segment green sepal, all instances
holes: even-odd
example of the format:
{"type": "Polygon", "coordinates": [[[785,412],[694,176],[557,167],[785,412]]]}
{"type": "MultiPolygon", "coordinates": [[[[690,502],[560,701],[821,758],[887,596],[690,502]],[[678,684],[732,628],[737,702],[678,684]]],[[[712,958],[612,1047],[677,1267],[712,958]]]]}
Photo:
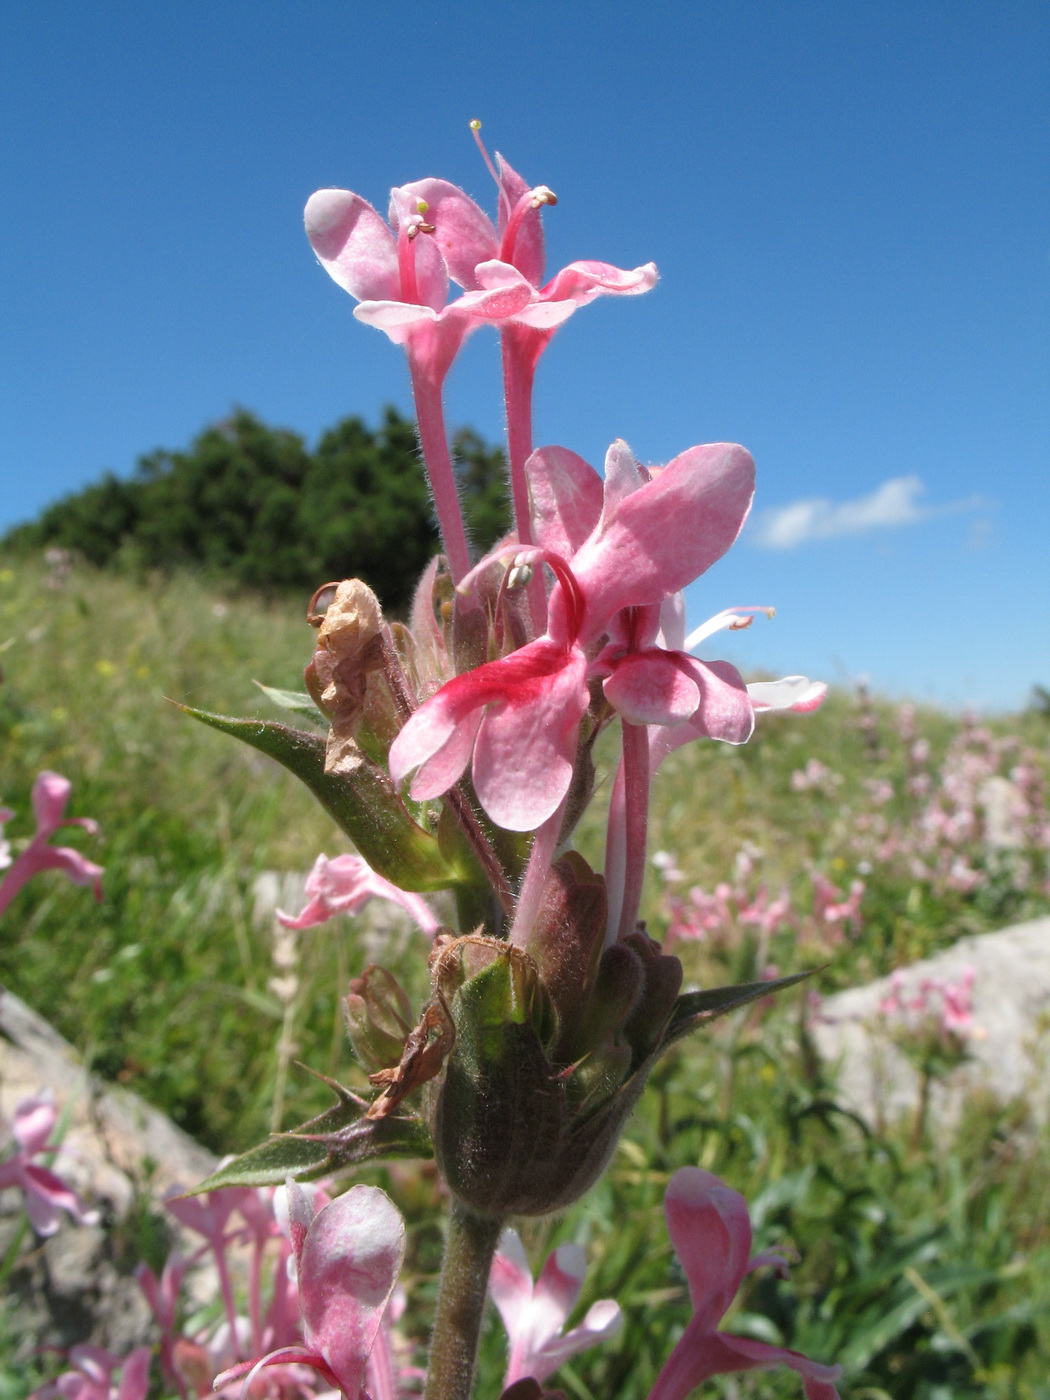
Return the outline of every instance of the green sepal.
{"type": "Polygon", "coordinates": [[[281,710],[299,715],[316,724],[328,727],[330,721],[329,716],[320,711],[309,693],[286,690],[269,686],[257,680],[252,681],[272,704],[281,710]]]}
{"type": "Polygon", "coordinates": [[[289,1177],[299,1181],[313,1181],[335,1171],[378,1158],[432,1158],[433,1146],[426,1126],[419,1118],[404,1116],[368,1119],[361,1116],[362,1106],[348,1095],[340,1103],[288,1133],[273,1135],[269,1140],[231,1160],[186,1194],[193,1195],[224,1187],[280,1185],[289,1177]]]}
{"type": "Polygon", "coordinates": [[[680,1038],[720,1017],[763,997],[797,984],[811,976],[819,969],[812,969],[787,977],[771,980],[703,990],[684,994],[677,999],[669,1024],[657,1052],[661,1053],[680,1038]]]}
{"type": "Polygon", "coordinates": [[[444,858],[436,838],[413,821],[385,772],[365,756],[353,773],[329,774],[325,772],[325,741],[320,735],[292,728],[276,722],[222,716],[180,704],[179,709],[213,728],[238,738],[283,765],[306,785],[372,868],[405,891],[422,892],[448,888],[467,878],[467,871],[444,858]]]}

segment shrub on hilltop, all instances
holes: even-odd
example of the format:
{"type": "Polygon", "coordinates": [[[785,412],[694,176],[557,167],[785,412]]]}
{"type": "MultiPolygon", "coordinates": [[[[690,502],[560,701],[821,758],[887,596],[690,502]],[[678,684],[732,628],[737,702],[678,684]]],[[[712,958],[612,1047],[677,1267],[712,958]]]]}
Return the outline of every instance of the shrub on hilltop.
{"type": "MultiPolygon", "coordinates": [[[[416,578],[438,546],[429,493],[418,464],[415,425],[389,406],[375,431],[359,417],[347,417],[324,433],[313,451],[291,430],[270,427],[243,408],[203,430],[185,451],[156,450],[140,458],[135,475],[124,479],[111,474],[48,507],[37,520],[12,529],[2,543],[18,555],[54,546],[72,551],[98,567],[170,570],[190,566],[241,587],[267,591],[312,590],[329,579],[366,576],[389,610],[405,607],[416,578]]],[[[507,529],[502,453],[466,428],[455,437],[454,448],[467,518],[478,549],[485,549],[507,529]]]]}

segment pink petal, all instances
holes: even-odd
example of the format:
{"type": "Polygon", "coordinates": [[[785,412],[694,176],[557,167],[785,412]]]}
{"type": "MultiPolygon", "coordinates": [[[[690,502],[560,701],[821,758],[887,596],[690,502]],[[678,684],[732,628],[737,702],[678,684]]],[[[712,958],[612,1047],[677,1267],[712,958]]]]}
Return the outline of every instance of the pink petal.
{"type": "Polygon", "coordinates": [[[660,606],[658,642],[669,650],[689,651],[685,644],[685,608],[684,597],[681,592],[675,592],[664,599],[660,606]]]}
{"type": "Polygon", "coordinates": [[[400,299],[401,283],[394,237],[384,220],[368,202],[349,191],[337,189],[323,189],[312,195],[306,205],[305,222],[307,235],[318,258],[333,279],[358,300],[383,301],[400,299]]]}
{"type": "Polygon", "coordinates": [[[64,810],[71,792],[71,783],[63,776],[50,771],[43,771],[36,778],[32,792],[32,801],[36,818],[37,836],[44,837],[51,834],[61,823],[64,810]]]}
{"type": "Polygon", "coordinates": [[[679,456],[656,476],[620,501],[608,522],[586,542],[571,563],[587,599],[587,617],[581,640],[597,637],[613,615],[623,607],[660,603],[667,595],[681,590],[714,563],[733,543],[750,508],[754,482],[754,464],[747,450],[733,444],[712,444],[693,448],[679,456]]]}
{"type": "Polygon", "coordinates": [[[98,1212],[86,1208],[77,1193],[50,1169],[32,1164],[24,1166],[24,1182],[26,1189],[26,1207],[31,1220],[38,1233],[45,1235],[52,1234],[57,1226],[56,1209],[66,1210],[78,1224],[94,1224],[98,1218],[98,1212]]]}
{"type": "Polygon", "coordinates": [[[604,683],[605,696],[627,723],[636,724],[676,725],[689,719],[701,704],[701,691],[696,681],[674,661],[673,655],[658,648],[629,654],[616,664],[612,674],[604,683]]]}
{"type": "Polygon", "coordinates": [[[442,380],[467,335],[482,323],[461,306],[464,298],[438,312],[429,307],[402,302],[378,301],[364,301],[354,308],[355,318],[383,330],[394,343],[404,346],[412,360],[437,382],[442,380]]]}
{"type": "Polygon", "coordinates": [[[535,1350],[545,1349],[547,1344],[561,1332],[579,1296],[586,1274],[586,1258],[582,1247],[572,1244],[566,1244],[558,1247],[549,1255],[537,1280],[533,1293],[531,1327],[532,1344],[535,1350]]]}
{"type": "MultiPolygon", "coordinates": [[[[538,287],[542,281],[545,263],[544,235],[540,209],[529,210],[524,215],[516,237],[513,253],[513,263],[534,287],[538,287]]],[[[500,184],[499,233],[503,234],[508,215],[521,197],[531,188],[497,151],[496,158],[500,184]]]]}
{"type": "Polygon", "coordinates": [[[570,559],[593,532],[601,513],[603,500],[602,481],[595,470],[574,452],[560,446],[549,446],[535,450],[525,463],[534,536],[537,545],[570,559]]]}
{"type": "MultiPolygon", "coordinates": [[[[587,663],[583,653],[575,649],[560,655],[561,664],[551,671],[524,679],[485,715],[476,739],[472,774],[477,795],[490,818],[509,831],[531,831],[554,814],[569,788],[575,759],[578,727],[590,699],[586,683],[587,663]]],[[[559,659],[559,651],[541,640],[530,647],[548,647],[553,661],[559,659]]],[[[526,647],[504,659],[508,664],[530,648],[526,647]]]]}
{"type": "Polygon", "coordinates": [[[616,508],[622,500],[645,484],[649,479],[648,474],[644,472],[625,441],[618,439],[609,446],[605,460],[603,502],[600,525],[600,532],[612,521],[616,508]]]}
{"type": "Polygon", "coordinates": [[[47,870],[59,870],[75,885],[92,885],[96,899],[102,899],[101,879],[104,873],[104,868],[88,860],[78,851],[72,848],[41,845],[37,848],[31,845],[23,855],[29,857],[30,874],[35,874],[47,870]]]}
{"type": "Polygon", "coordinates": [[[659,1374],[647,1400],[684,1400],[703,1382],[716,1375],[733,1373],[753,1368],[753,1362],[728,1344],[733,1340],[716,1331],[706,1330],[698,1325],[698,1321],[694,1316],[659,1374]]]}
{"type": "Polygon", "coordinates": [[[145,1400],[149,1387],[149,1374],[152,1354],[150,1346],[144,1346],[134,1349],[123,1362],[121,1370],[121,1378],[116,1400],[145,1400]]]}
{"type": "Polygon", "coordinates": [[[778,1365],[784,1365],[794,1370],[803,1378],[806,1400],[838,1400],[838,1392],[834,1382],[843,1374],[840,1366],[830,1366],[815,1362],[796,1351],[725,1333],[717,1333],[718,1337],[728,1350],[749,1361],[752,1368],[769,1369],[778,1365]]]}
{"type": "Polygon", "coordinates": [[[789,710],[797,712],[808,712],[819,708],[827,694],[828,688],[824,682],[812,682],[805,676],[792,676],[771,682],[760,682],[749,684],[747,688],[754,708],[758,712],[769,710],[789,710]]]}
{"type": "Polygon", "coordinates": [[[27,1156],[36,1155],[45,1149],[58,1118],[58,1112],[51,1090],[43,1090],[38,1094],[21,1101],[16,1107],[12,1122],[13,1134],[27,1156]]]}
{"type": "Polygon", "coordinates": [[[371,1347],[405,1255],[405,1230],[401,1216],[382,1190],[358,1184],[317,1214],[306,1236],[299,1270],[301,1304],[306,1344],[320,1352],[343,1390],[356,1400],[371,1347]]]}
{"type": "Polygon", "coordinates": [[[437,922],[426,903],[417,895],[403,891],[371,869],[361,856],[346,854],[329,860],[325,855],[319,855],[306,882],[306,893],[313,896],[298,916],[293,917],[279,910],[274,911],[278,921],[288,928],[302,929],[318,925],[341,913],[355,915],[373,898],[380,898],[401,905],[428,935],[436,932],[437,922]]]}
{"type": "MultiPolygon", "coordinates": [[[[438,312],[444,307],[448,298],[448,270],[441,252],[433,235],[420,232],[410,240],[408,254],[413,266],[417,296],[411,297],[438,312]]],[[[418,215],[416,203],[401,187],[391,190],[389,211],[390,221],[396,235],[399,227],[418,215]]],[[[408,299],[405,280],[402,276],[400,286],[402,299],[408,299]]]]}
{"type": "Polygon", "coordinates": [[[478,289],[465,292],[453,305],[460,310],[467,311],[476,318],[498,320],[516,317],[533,303],[536,291],[516,269],[507,264],[498,261],[478,264],[476,279],[478,289]]]}
{"type": "Polygon", "coordinates": [[[690,673],[697,683],[700,691],[700,704],[688,723],[704,736],[732,744],[743,744],[749,739],[754,729],[754,715],[747,689],[739,672],[729,663],[722,661],[702,662],[683,653],[676,653],[680,665],[690,673]]]}
{"type": "Polygon", "coordinates": [[[427,178],[401,187],[403,193],[414,201],[424,200],[428,207],[423,217],[436,228],[432,238],[442,254],[452,279],[464,288],[473,289],[477,287],[475,269],[478,264],[498,256],[498,241],[496,231],[487,215],[459,188],[444,180],[427,178]]]}
{"type": "MultiPolygon", "coordinates": [[[[447,791],[462,775],[483,720],[491,720],[508,706],[523,726],[529,722],[525,710],[548,694],[555,697],[551,703],[575,706],[579,690],[572,683],[583,657],[571,658],[568,652],[543,637],[498,660],[484,664],[470,672],[452,679],[408,719],[389,751],[389,772],[398,785],[412,769],[419,768],[409,791],[415,800],[426,800],[447,791]],[[558,688],[557,676],[568,667],[570,675],[562,693],[558,688]]],[[[504,733],[505,726],[497,722],[487,742],[502,747],[508,738],[514,754],[516,774],[522,767],[542,777],[540,758],[529,764],[524,734],[519,742],[504,733]]],[[[559,725],[554,736],[541,736],[543,752],[549,752],[552,743],[560,754],[565,748],[565,725],[559,725]]],[[[484,786],[489,775],[483,757],[480,774],[484,786]]],[[[575,717],[564,722],[572,729],[582,713],[577,707],[575,717]]],[[[499,821],[479,790],[481,800],[495,820],[499,821]]],[[[499,796],[493,793],[495,803],[502,807],[499,796]]],[[[552,713],[549,703],[544,715],[552,713]]],[[[475,763],[475,780],[480,775],[475,763]]]]}
{"type": "Polygon", "coordinates": [[[403,343],[407,331],[421,324],[437,322],[441,313],[430,306],[398,300],[364,299],[354,309],[354,317],[364,323],[383,330],[397,343],[403,343]]]}
{"type": "Polygon", "coordinates": [[[615,1300],[605,1299],[594,1303],[586,1314],[580,1325],[561,1337],[554,1338],[542,1349],[539,1366],[528,1373],[542,1382],[574,1355],[614,1336],[622,1329],[624,1318],[621,1308],[615,1300]]]}
{"type": "Polygon", "coordinates": [[[513,1229],[503,1231],[491,1268],[489,1282],[489,1290],[503,1321],[512,1344],[524,1329],[533,1291],[533,1281],[521,1239],[513,1229]]]}
{"type": "Polygon", "coordinates": [[[680,1169],[672,1176],[665,1195],[665,1213],[671,1242],[688,1280],[695,1315],[690,1327],[713,1329],[731,1304],[747,1271],[752,1239],[747,1203],[742,1195],[726,1185],[715,1175],[702,1169],[686,1167],[680,1169]]]}
{"type": "Polygon", "coordinates": [[[478,689],[470,683],[479,674],[475,671],[449,682],[409,718],[391,745],[388,758],[390,776],[398,787],[410,772],[418,770],[409,790],[414,800],[424,801],[441,795],[458,781],[469,763],[476,734],[482,718],[481,708],[489,697],[484,692],[479,700],[478,689]]]}
{"type": "Polygon", "coordinates": [[[600,262],[585,260],[572,263],[560,270],[541,291],[545,300],[571,300],[580,305],[602,294],[641,294],[652,289],[658,279],[657,267],[651,262],[631,270],[625,270],[600,262]]]}
{"type": "Polygon", "coordinates": [[[552,332],[573,314],[577,304],[572,301],[547,302],[535,299],[514,317],[514,324],[530,328],[534,330],[552,332]]]}
{"type": "Polygon", "coordinates": [[[284,1200],[287,1206],[287,1215],[288,1237],[291,1243],[297,1275],[300,1269],[302,1254],[307,1233],[316,1216],[315,1201],[312,1195],[291,1178],[286,1182],[284,1200]]]}
{"type": "MultiPolygon", "coordinates": [[[[216,1376],[212,1383],[212,1392],[217,1394],[234,1382],[243,1378],[241,1396],[249,1396],[252,1383],[260,1371],[270,1366],[289,1364],[301,1364],[308,1365],[319,1371],[328,1383],[341,1386],[341,1380],[334,1375],[324,1357],[300,1345],[288,1345],[277,1349],[255,1361],[239,1362],[216,1376]]],[[[359,1388],[350,1393],[353,1400],[358,1400],[359,1388]]]]}

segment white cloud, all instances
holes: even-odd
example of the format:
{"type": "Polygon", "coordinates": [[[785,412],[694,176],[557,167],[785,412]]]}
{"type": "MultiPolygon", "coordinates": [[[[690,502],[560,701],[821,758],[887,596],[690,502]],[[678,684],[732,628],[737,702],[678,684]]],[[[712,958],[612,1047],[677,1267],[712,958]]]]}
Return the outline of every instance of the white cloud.
{"type": "Polygon", "coordinates": [[[919,476],[910,475],[888,479],[870,494],[851,501],[835,502],[821,497],[806,499],[760,512],[754,520],[750,532],[752,542],[762,547],[773,549],[790,549],[814,540],[827,539],[918,523],[933,517],[976,507],[983,503],[973,498],[938,507],[923,505],[920,500],[926,489],[919,476]]]}

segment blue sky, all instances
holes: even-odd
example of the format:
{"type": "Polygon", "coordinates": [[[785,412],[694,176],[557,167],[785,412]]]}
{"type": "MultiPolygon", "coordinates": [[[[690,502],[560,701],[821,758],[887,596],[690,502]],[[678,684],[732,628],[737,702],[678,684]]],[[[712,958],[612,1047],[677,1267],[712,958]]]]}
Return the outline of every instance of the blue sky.
{"type": "MultiPolygon", "coordinates": [[[[412,0],[374,12],[344,0],[9,3],[0,12],[1,351],[0,530],[108,469],[123,472],[153,446],[178,447],[237,402],[310,438],[348,412],[374,419],[385,401],[410,409],[401,352],[351,317],[351,303],[315,264],[301,229],[301,206],[317,186],[347,185],[383,207],[390,185],[439,174],[491,205],[491,183],[466,129],[470,118],[531,182],[551,185],[560,203],[546,215],[549,267],[588,256],[630,267],[654,259],[662,281],[648,297],[601,302],[573,318],[545,356],[538,385],[536,442],[563,442],[599,466],[609,441],[622,435],[643,461],[662,462],[696,441],[740,440],[755,453],[760,481],[754,518],[736,548],[689,592],[691,622],[730,604],[775,603],[779,613],[716,649],[741,664],[846,681],[861,674],[890,694],[998,709],[1022,705],[1033,682],[1050,683],[1050,392],[1050,10],[1044,3],[753,3],[451,4],[412,0]]],[[[448,417],[497,438],[501,425],[496,338],[475,335],[449,383],[448,417]]]]}

